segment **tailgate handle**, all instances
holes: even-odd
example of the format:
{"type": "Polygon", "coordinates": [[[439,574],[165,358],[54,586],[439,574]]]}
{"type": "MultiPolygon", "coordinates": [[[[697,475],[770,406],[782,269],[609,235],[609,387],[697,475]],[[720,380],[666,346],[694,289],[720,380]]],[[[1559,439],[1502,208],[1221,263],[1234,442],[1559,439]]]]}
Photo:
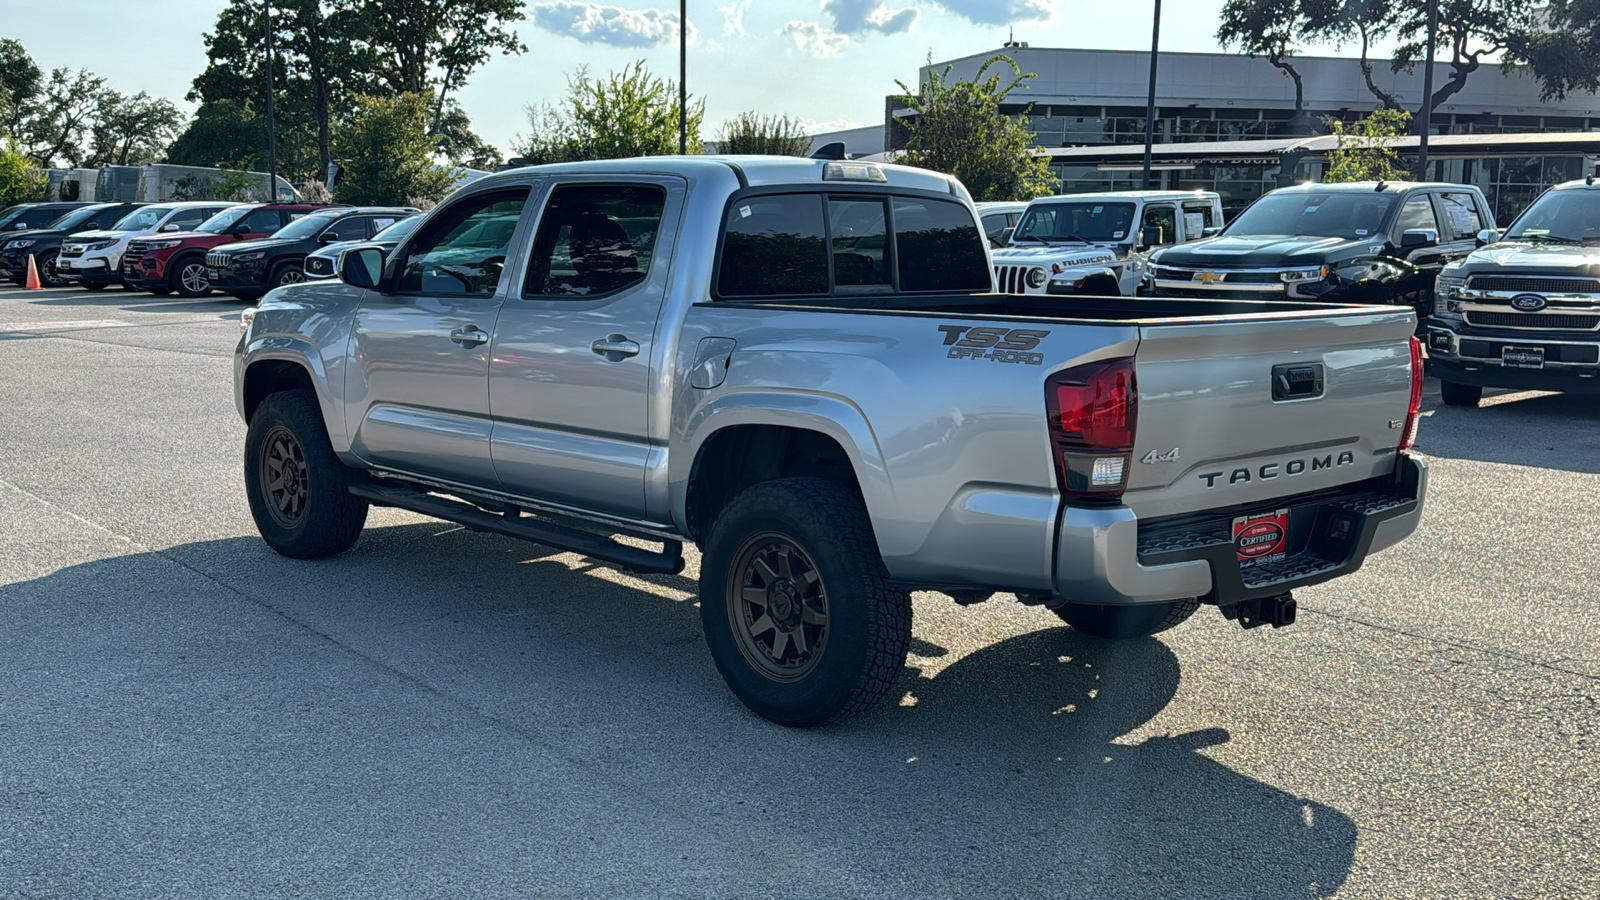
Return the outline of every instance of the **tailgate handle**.
{"type": "Polygon", "coordinates": [[[1324,366],[1318,362],[1307,364],[1279,364],[1272,367],[1272,400],[1279,401],[1308,399],[1322,396],[1324,391],[1324,366]]]}

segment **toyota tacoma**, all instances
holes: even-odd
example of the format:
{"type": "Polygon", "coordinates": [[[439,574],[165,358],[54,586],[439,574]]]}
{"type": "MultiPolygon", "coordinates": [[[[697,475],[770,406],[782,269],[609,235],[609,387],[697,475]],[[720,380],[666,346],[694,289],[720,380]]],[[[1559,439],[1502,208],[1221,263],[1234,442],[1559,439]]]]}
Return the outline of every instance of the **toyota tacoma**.
{"type": "Polygon", "coordinates": [[[873,705],[900,677],[911,636],[912,590],[939,590],[967,604],[1003,594],[1046,607],[1075,628],[1106,638],[1143,636],[1177,625],[1206,603],[1245,626],[1293,622],[1293,589],[1347,574],[1418,527],[1427,467],[1410,453],[1421,407],[1422,363],[1411,311],[1395,307],[1171,299],[1084,298],[1067,309],[1047,296],[995,294],[985,239],[966,189],[945,174],[858,161],[769,157],[662,157],[506,170],[458,190],[391,251],[361,246],[344,253],[337,280],[281,286],[243,314],[235,364],[235,400],[246,425],[243,480],[254,521],[269,546],[295,559],[335,556],[357,542],[371,504],[399,508],[561,549],[639,573],[681,572],[686,542],[699,545],[700,614],[710,654],[735,696],[760,715],[790,726],[814,725],[873,705]]]}

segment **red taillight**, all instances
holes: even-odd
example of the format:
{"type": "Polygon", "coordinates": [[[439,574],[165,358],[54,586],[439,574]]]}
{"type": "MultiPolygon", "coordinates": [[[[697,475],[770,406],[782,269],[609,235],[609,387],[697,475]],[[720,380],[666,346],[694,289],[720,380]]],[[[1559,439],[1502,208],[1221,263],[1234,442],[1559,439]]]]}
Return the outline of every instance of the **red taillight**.
{"type": "Polygon", "coordinates": [[[1414,335],[1410,340],[1411,370],[1411,388],[1409,408],[1398,449],[1402,451],[1412,449],[1415,445],[1422,407],[1422,402],[1424,383],[1424,365],[1421,342],[1414,335]]]}
{"type": "Polygon", "coordinates": [[[1069,495],[1112,499],[1124,493],[1136,426],[1137,392],[1132,358],[1120,358],[1083,365],[1054,374],[1046,382],[1047,408],[1062,490],[1069,495]]]}

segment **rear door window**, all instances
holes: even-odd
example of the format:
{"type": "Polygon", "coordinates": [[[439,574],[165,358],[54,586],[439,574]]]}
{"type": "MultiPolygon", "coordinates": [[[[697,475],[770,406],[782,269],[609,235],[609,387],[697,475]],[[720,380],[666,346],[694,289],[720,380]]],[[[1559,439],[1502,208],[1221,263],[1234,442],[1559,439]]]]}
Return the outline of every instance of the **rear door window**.
{"type": "Polygon", "coordinates": [[[576,185],[558,185],[548,201],[534,242],[524,292],[525,296],[584,299],[611,294],[644,282],[649,271],[666,203],[666,192],[658,186],[638,184],[576,185]]]}

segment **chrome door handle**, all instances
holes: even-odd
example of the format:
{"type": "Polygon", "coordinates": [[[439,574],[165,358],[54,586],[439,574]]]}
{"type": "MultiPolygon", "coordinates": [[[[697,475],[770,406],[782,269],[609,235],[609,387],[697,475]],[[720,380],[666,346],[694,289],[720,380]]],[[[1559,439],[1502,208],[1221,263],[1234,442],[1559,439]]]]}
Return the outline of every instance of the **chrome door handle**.
{"type": "Polygon", "coordinates": [[[610,334],[606,338],[595,340],[591,345],[591,350],[598,355],[603,356],[610,361],[617,361],[637,355],[640,351],[640,345],[621,334],[610,334]]]}
{"type": "Polygon", "coordinates": [[[487,343],[490,339],[490,335],[474,326],[466,326],[450,332],[450,340],[466,347],[471,347],[487,343]]]}

